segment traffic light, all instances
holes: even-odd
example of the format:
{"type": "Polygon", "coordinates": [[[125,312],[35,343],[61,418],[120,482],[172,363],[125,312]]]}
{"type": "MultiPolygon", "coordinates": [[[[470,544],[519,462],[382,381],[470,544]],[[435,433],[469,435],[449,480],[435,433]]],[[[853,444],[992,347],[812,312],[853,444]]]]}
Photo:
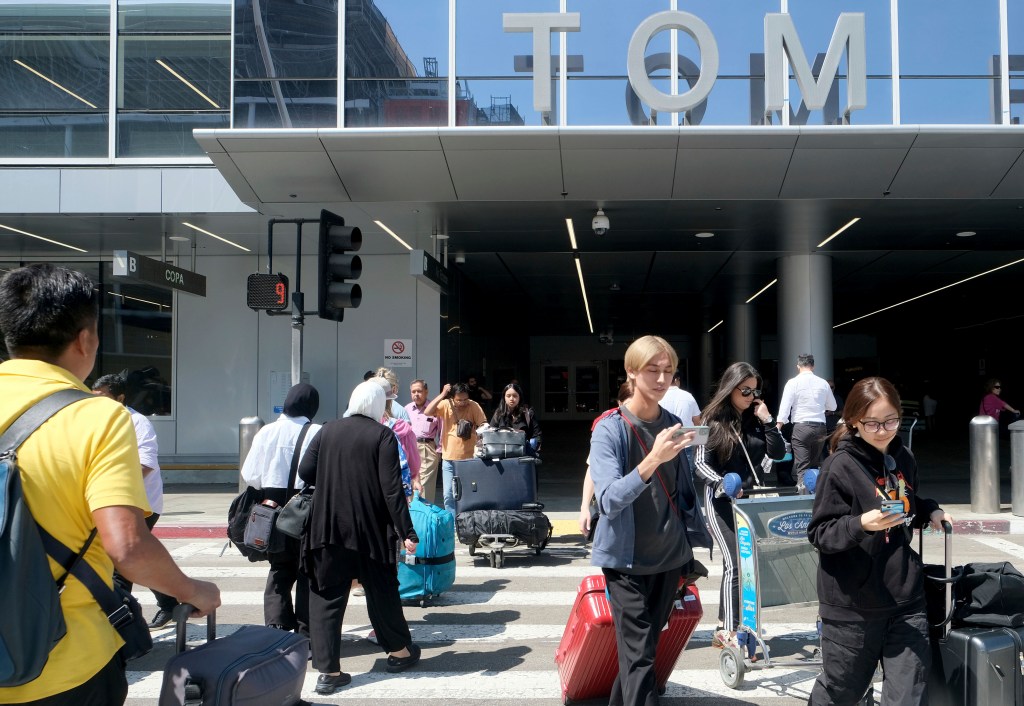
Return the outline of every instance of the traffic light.
{"type": "Polygon", "coordinates": [[[361,287],[352,282],[360,277],[362,267],[360,258],[352,253],[360,249],[362,242],[361,232],[358,228],[345,226],[343,218],[326,210],[321,210],[319,226],[318,265],[319,273],[317,314],[321,318],[342,322],[345,308],[357,308],[361,301],[361,287]]]}

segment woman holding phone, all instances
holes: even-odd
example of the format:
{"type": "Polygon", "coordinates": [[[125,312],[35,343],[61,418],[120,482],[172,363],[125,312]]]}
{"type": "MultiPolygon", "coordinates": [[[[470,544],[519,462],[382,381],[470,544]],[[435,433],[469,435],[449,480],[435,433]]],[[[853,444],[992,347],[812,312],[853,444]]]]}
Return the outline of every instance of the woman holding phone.
{"type": "Polygon", "coordinates": [[[917,496],[917,461],[897,435],[901,419],[901,401],[891,382],[877,376],[857,381],[845,401],[844,419],[830,439],[831,455],[823,462],[807,536],[820,553],[817,587],[822,624],[821,641],[823,669],[812,690],[809,705],[858,703],[869,687],[878,661],[883,662],[882,704],[928,704],[926,680],[931,661],[925,605],[921,556],[912,549],[912,530],[930,524],[940,531],[942,521],[953,521],[934,501],[917,496]]]}
{"type": "Polygon", "coordinates": [[[707,445],[696,447],[695,462],[697,476],[705,483],[704,503],[710,529],[723,557],[723,575],[719,608],[719,625],[713,636],[712,645],[719,648],[729,644],[736,645],[736,632],[739,621],[739,576],[737,565],[735,529],[730,497],[742,497],[743,491],[760,483],[763,462],[767,459],[780,460],[785,454],[785,441],[775,424],[774,418],[760,398],[762,378],[753,366],[745,362],[736,362],[727,368],[719,381],[715,395],[703,411],[702,422],[711,429],[707,445]],[[735,484],[735,477],[725,480],[729,473],[739,477],[740,484],[735,484]]]}

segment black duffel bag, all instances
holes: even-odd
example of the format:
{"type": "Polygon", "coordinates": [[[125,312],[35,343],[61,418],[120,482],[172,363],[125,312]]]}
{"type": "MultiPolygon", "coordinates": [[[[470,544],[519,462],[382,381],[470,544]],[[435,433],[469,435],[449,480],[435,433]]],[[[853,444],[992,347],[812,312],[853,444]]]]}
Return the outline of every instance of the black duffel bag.
{"type": "Polygon", "coordinates": [[[542,512],[535,510],[476,510],[457,514],[456,520],[456,530],[460,543],[474,546],[482,535],[510,535],[529,547],[543,547],[547,543],[552,531],[549,518],[542,512]]]}
{"type": "Polygon", "coordinates": [[[953,629],[965,626],[1024,627],[1024,576],[1009,562],[971,563],[951,569],[951,578],[946,580],[943,566],[925,565],[925,586],[929,624],[938,629],[948,622],[953,629]],[[952,609],[947,613],[944,595],[946,583],[952,583],[952,609]]]}

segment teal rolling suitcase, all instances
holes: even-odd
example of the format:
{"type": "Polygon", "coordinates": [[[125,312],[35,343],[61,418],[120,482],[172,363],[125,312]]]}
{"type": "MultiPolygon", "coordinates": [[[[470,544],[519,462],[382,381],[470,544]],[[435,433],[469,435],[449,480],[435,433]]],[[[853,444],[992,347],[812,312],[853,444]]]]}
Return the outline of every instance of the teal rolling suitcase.
{"type": "Polygon", "coordinates": [[[409,507],[414,528],[420,540],[415,555],[408,559],[403,548],[401,553],[398,572],[400,596],[403,601],[417,601],[423,606],[428,599],[439,595],[453,585],[455,578],[455,557],[454,552],[455,534],[454,517],[450,512],[440,507],[423,502],[416,493],[409,507]]]}

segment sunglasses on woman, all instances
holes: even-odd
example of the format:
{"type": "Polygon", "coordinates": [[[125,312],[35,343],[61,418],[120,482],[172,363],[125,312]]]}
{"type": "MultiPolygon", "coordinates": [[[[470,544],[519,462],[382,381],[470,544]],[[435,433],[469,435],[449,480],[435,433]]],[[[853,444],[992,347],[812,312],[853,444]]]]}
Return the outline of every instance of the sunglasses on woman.
{"type": "Polygon", "coordinates": [[[737,389],[743,397],[748,397],[752,395],[756,398],[760,397],[762,390],[754,388],[743,387],[737,389]]]}

